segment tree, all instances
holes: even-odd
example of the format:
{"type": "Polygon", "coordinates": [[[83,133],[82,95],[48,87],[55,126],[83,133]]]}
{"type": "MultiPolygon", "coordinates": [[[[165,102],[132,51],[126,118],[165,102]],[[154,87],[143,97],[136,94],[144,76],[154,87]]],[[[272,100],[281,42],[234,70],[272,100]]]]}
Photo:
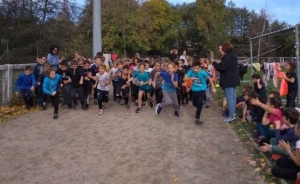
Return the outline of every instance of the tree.
{"type": "Polygon", "coordinates": [[[142,4],[138,11],[139,17],[137,26],[138,26],[140,34],[139,40],[140,42],[140,46],[143,51],[159,51],[163,53],[168,53],[170,48],[175,44],[181,31],[181,18],[176,12],[169,4],[166,0],[149,0],[142,4]]]}
{"type": "Polygon", "coordinates": [[[225,6],[225,1],[223,0],[198,0],[196,1],[197,13],[197,25],[198,29],[200,32],[204,37],[204,38],[203,42],[206,47],[206,50],[211,53],[210,54],[213,58],[214,52],[218,48],[218,44],[226,40],[223,22],[224,24],[225,6]]]}
{"type": "Polygon", "coordinates": [[[181,17],[182,18],[181,27],[182,30],[180,36],[179,35],[178,47],[180,51],[184,50],[188,51],[188,54],[192,56],[197,57],[199,56],[199,53],[203,52],[202,50],[199,33],[197,26],[197,22],[196,18],[197,12],[196,7],[196,3],[191,3],[187,4],[185,3],[181,5],[176,5],[175,8],[177,12],[181,17]]]}

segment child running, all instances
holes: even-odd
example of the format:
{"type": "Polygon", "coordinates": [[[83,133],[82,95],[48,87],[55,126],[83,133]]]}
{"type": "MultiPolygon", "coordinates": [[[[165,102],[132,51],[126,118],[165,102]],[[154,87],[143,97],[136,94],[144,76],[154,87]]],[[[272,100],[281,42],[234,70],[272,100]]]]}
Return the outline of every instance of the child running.
{"type": "Polygon", "coordinates": [[[129,66],[125,65],[122,68],[122,69],[121,73],[116,74],[117,78],[118,76],[118,81],[116,93],[119,97],[123,98],[125,102],[125,106],[126,108],[130,108],[130,107],[128,103],[128,99],[130,83],[129,85],[127,82],[130,78],[129,71],[129,66]]]}
{"type": "Polygon", "coordinates": [[[58,110],[59,96],[57,92],[58,92],[60,84],[61,84],[61,80],[60,75],[56,74],[56,71],[53,69],[49,70],[47,70],[47,76],[44,80],[43,87],[43,92],[48,95],[49,95],[50,100],[51,100],[54,107],[54,113],[53,118],[56,119],[58,118],[58,110]]]}
{"type": "Polygon", "coordinates": [[[115,102],[117,99],[116,90],[117,92],[118,77],[115,76],[117,71],[119,71],[118,64],[119,63],[115,61],[113,64],[113,68],[112,66],[110,73],[111,71],[111,75],[113,87],[113,96],[115,102]]]}
{"type": "Polygon", "coordinates": [[[35,80],[37,84],[35,90],[37,100],[37,104],[43,109],[43,95],[44,95],[42,91],[42,83],[40,82],[39,81],[40,76],[43,75],[44,69],[44,64],[46,61],[46,57],[40,56],[40,55],[36,57],[37,64],[35,66],[33,70],[33,73],[35,77],[35,80]]]}
{"type": "Polygon", "coordinates": [[[60,64],[60,68],[57,69],[56,74],[60,75],[62,81],[63,87],[63,95],[64,97],[62,106],[64,106],[66,103],[69,109],[73,108],[72,107],[71,94],[71,79],[70,77],[72,74],[71,70],[68,67],[68,62],[66,60],[62,60],[60,64]]]}
{"type": "Polygon", "coordinates": [[[82,83],[83,85],[83,68],[79,66],[78,65],[78,61],[76,60],[72,60],[71,65],[71,70],[70,68],[71,74],[70,78],[71,80],[71,92],[70,90],[72,101],[73,99],[73,109],[76,109],[77,105],[78,105],[77,100],[77,94],[78,94],[80,101],[82,110],[86,110],[85,105],[83,90],[82,83]]]}
{"type": "MultiPolygon", "coordinates": [[[[176,92],[176,88],[178,87],[178,74],[176,73],[175,72],[174,64],[173,63],[169,63],[167,67],[167,72],[156,72],[155,74],[154,81],[156,81],[156,80],[159,75],[163,77],[164,81],[164,82],[162,85],[162,89],[164,101],[165,102],[157,104],[156,109],[156,114],[160,114],[162,110],[162,108],[169,105],[173,105],[174,111],[174,116],[178,118],[179,118],[179,114],[178,112],[180,108],[179,105],[176,92]]],[[[153,85],[154,85],[155,88],[155,82],[153,85]]]]}
{"type": "Polygon", "coordinates": [[[146,93],[149,103],[149,104],[152,109],[153,105],[153,101],[150,94],[151,90],[151,86],[149,82],[150,78],[149,74],[145,71],[145,64],[143,63],[139,65],[139,71],[136,71],[133,75],[127,82],[128,85],[133,79],[137,78],[139,80],[139,84],[138,101],[138,108],[136,109],[136,113],[138,113],[141,111],[142,101],[143,95],[146,93]]]}
{"type": "Polygon", "coordinates": [[[84,97],[85,105],[85,109],[88,110],[89,108],[89,94],[91,93],[92,89],[92,82],[90,78],[89,77],[91,72],[90,71],[90,61],[86,60],[85,60],[83,64],[84,64],[83,67],[83,86],[82,84],[84,97]]]}
{"type": "Polygon", "coordinates": [[[99,73],[96,74],[96,82],[94,86],[93,87],[95,88],[97,84],[97,95],[99,110],[98,114],[101,115],[103,114],[103,105],[104,103],[108,103],[108,99],[109,85],[111,81],[110,80],[110,76],[106,71],[106,66],[102,64],[100,64],[99,69],[99,73]]]}
{"type": "Polygon", "coordinates": [[[216,92],[212,79],[209,77],[208,73],[202,70],[201,69],[201,65],[200,61],[194,61],[192,66],[192,70],[189,71],[185,77],[184,80],[185,81],[192,79],[192,85],[191,89],[193,92],[193,97],[192,95],[193,101],[193,106],[197,108],[195,118],[195,124],[198,125],[203,124],[203,121],[200,121],[200,117],[203,105],[203,102],[205,94],[207,87],[206,80],[208,79],[211,85],[212,90],[212,94],[216,92]]]}
{"type": "Polygon", "coordinates": [[[177,96],[179,104],[180,105],[186,106],[185,105],[184,100],[188,101],[188,99],[186,98],[188,98],[185,86],[183,84],[183,80],[186,73],[186,71],[183,67],[184,65],[184,61],[185,63],[184,59],[179,59],[178,63],[178,67],[176,72],[178,75],[178,81],[177,96]]]}

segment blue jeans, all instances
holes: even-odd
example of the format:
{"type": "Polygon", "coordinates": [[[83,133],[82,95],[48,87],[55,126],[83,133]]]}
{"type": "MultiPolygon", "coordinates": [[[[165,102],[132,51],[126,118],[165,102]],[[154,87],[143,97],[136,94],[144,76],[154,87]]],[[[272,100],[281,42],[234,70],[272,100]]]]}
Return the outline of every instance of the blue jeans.
{"type": "Polygon", "coordinates": [[[235,96],[236,92],[236,88],[231,87],[229,88],[225,88],[225,94],[227,102],[229,112],[229,116],[230,118],[234,118],[235,117],[236,109],[236,98],[235,96]]]}
{"type": "Polygon", "coordinates": [[[258,133],[259,137],[260,136],[270,137],[272,133],[273,136],[273,134],[271,130],[270,132],[269,125],[264,125],[261,123],[256,123],[256,129],[258,133]]]}

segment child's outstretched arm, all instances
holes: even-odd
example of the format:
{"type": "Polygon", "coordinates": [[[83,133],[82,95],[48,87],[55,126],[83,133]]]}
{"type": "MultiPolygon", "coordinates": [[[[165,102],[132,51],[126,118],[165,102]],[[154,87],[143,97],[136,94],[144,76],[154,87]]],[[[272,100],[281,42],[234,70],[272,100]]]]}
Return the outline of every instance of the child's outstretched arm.
{"type": "Polygon", "coordinates": [[[45,81],[43,83],[43,92],[48,95],[52,95],[52,93],[49,89],[48,91],[48,85],[47,87],[48,83],[48,81],[46,78],[45,81]]]}
{"type": "Polygon", "coordinates": [[[211,77],[208,77],[209,82],[211,86],[211,90],[214,95],[216,93],[216,89],[214,85],[213,81],[211,77]]]}
{"type": "Polygon", "coordinates": [[[96,80],[96,76],[92,76],[92,73],[90,72],[88,72],[87,77],[94,80],[95,82],[96,80]]]}
{"type": "Polygon", "coordinates": [[[265,125],[269,125],[270,124],[270,120],[268,118],[268,112],[265,112],[265,113],[262,119],[262,124],[265,125]]]}
{"type": "Polygon", "coordinates": [[[152,85],[155,89],[156,83],[156,81],[159,74],[160,76],[160,72],[156,72],[154,76],[152,85]]]}
{"type": "Polygon", "coordinates": [[[285,76],[287,75],[284,75],[283,79],[290,83],[294,83],[295,81],[295,77],[289,78],[285,76]]]}
{"type": "Polygon", "coordinates": [[[99,81],[97,76],[96,78],[95,76],[95,85],[94,83],[93,88],[96,88],[99,81]]]}
{"type": "Polygon", "coordinates": [[[37,83],[37,80],[36,82],[35,77],[33,73],[31,74],[32,80],[32,86],[35,87],[36,87],[37,83]]]}
{"type": "Polygon", "coordinates": [[[178,78],[177,81],[175,81],[175,77],[173,73],[171,76],[171,80],[174,87],[177,88],[178,86],[178,78]]]}
{"type": "Polygon", "coordinates": [[[243,108],[242,118],[242,122],[246,122],[247,109],[248,107],[246,102],[243,108]]]}
{"type": "Polygon", "coordinates": [[[275,114],[276,112],[275,108],[273,108],[261,102],[257,99],[251,99],[251,101],[250,101],[252,105],[258,106],[265,110],[267,113],[275,114]]]}
{"type": "Polygon", "coordinates": [[[260,79],[257,80],[257,86],[259,90],[260,88],[261,90],[262,86],[260,83],[260,79]]]}
{"type": "Polygon", "coordinates": [[[126,83],[128,83],[126,84],[130,86],[131,81],[132,83],[133,77],[130,77],[126,83]]]}

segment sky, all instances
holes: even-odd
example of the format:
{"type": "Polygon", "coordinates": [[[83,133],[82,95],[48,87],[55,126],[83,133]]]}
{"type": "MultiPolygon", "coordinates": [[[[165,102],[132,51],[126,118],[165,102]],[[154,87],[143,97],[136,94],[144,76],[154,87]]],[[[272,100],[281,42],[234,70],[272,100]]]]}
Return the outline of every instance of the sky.
{"type": "MultiPolygon", "coordinates": [[[[288,23],[289,24],[294,25],[298,23],[300,23],[300,0],[232,0],[236,5],[238,7],[245,7],[250,10],[254,10],[258,13],[261,9],[265,9],[270,16],[272,21],[276,19],[280,21],[284,21],[288,23]]],[[[170,3],[175,4],[181,4],[185,2],[187,3],[194,2],[196,1],[194,0],[168,0],[170,3]]],[[[74,0],[76,1],[80,4],[84,4],[84,0],[74,0]]],[[[228,3],[229,0],[227,0],[228,3]]]]}

